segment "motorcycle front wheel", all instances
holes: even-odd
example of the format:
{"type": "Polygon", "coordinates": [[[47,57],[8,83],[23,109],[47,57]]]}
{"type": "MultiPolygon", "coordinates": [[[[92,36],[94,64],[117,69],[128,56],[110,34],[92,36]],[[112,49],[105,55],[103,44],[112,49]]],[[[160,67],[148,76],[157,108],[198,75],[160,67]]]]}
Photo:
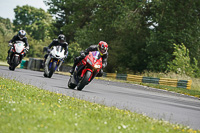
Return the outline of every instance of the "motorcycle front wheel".
{"type": "Polygon", "coordinates": [[[19,57],[17,56],[15,56],[13,60],[13,63],[9,66],[9,70],[10,70],[14,71],[17,66],[19,61],[19,57]]]}
{"type": "Polygon", "coordinates": [[[76,84],[74,84],[71,82],[71,78],[72,78],[71,76],[68,82],[68,88],[73,89],[76,87],[76,84]]]}
{"type": "Polygon", "coordinates": [[[77,86],[77,90],[81,90],[80,91],[86,86],[84,85],[87,85],[89,81],[88,81],[92,73],[91,71],[87,71],[83,77],[79,82],[77,86]]]}
{"type": "Polygon", "coordinates": [[[53,62],[49,72],[49,77],[50,79],[55,71],[56,66],[57,62],[53,62]]]}

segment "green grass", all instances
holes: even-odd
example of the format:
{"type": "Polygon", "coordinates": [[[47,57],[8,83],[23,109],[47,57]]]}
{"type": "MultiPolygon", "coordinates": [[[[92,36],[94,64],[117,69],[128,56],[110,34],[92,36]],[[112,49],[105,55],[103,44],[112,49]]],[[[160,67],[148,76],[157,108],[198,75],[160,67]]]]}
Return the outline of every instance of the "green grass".
{"type": "Polygon", "coordinates": [[[103,105],[98,104],[89,102],[71,97],[56,93],[50,92],[45,90],[39,89],[33,86],[23,84],[18,82],[14,80],[5,79],[1,77],[0,78],[0,132],[5,133],[30,132],[49,132],[56,133],[64,132],[68,133],[71,132],[91,133],[96,132],[103,133],[124,132],[129,133],[137,132],[150,133],[164,133],[168,132],[172,133],[183,132],[189,132],[193,133],[200,132],[196,130],[176,124],[171,124],[168,122],[160,120],[156,120],[140,114],[135,113],[125,110],[121,110],[115,107],[107,107],[103,105]]]}
{"type": "Polygon", "coordinates": [[[0,61],[0,65],[5,66],[9,66],[7,63],[7,61],[0,61]]]}

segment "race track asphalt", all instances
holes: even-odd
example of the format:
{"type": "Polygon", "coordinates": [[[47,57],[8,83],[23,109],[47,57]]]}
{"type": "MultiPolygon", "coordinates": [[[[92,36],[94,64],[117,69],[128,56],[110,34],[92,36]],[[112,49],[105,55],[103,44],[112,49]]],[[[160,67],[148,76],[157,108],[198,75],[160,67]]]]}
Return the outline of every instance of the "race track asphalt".
{"type": "Polygon", "coordinates": [[[98,103],[103,104],[109,106],[115,106],[120,109],[126,109],[135,112],[139,113],[144,114],[153,118],[159,119],[163,119],[172,123],[176,123],[186,125],[184,126],[189,126],[194,129],[200,129],[200,100],[197,98],[170,92],[160,90],[143,86],[125,83],[101,80],[97,80],[95,79],[81,91],[77,91],[76,89],[68,89],[67,84],[70,76],[55,74],[51,78],[47,78],[43,77],[43,72],[35,71],[24,69],[20,69],[18,68],[14,71],[10,71],[7,66],[0,66],[0,76],[5,78],[14,79],[23,83],[30,84],[46,90],[71,96],[89,101],[98,103]]]}

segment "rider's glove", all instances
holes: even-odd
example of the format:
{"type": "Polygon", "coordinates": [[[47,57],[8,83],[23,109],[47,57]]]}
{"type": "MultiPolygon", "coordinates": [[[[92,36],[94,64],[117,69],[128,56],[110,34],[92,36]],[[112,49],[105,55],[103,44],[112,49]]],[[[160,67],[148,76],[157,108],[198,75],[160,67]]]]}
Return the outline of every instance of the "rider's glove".
{"type": "Polygon", "coordinates": [[[66,60],[67,56],[66,54],[64,58],[65,58],[66,60]]]}
{"type": "Polygon", "coordinates": [[[47,53],[50,53],[51,51],[51,49],[47,49],[47,53]]]}
{"type": "Polygon", "coordinates": [[[83,52],[81,52],[81,57],[85,57],[85,53],[83,52]]]}
{"type": "Polygon", "coordinates": [[[12,46],[14,44],[10,43],[9,42],[8,46],[12,46]]]}
{"type": "Polygon", "coordinates": [[[26,49],[29,50],[29,46],[27,46],[26,49]]]}

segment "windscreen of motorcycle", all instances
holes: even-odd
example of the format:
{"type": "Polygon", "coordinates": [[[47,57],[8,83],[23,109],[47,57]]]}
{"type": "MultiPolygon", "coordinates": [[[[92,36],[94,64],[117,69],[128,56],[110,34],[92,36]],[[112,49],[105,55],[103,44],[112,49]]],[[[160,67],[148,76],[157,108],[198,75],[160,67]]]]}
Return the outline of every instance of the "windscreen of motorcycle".
{"type": "Polygon", "coordinates": [[[52,51],[51,52],[54,57],[60,58],[64,58],[64,53],[65,51],[63,47],[61,46],[54,46],[52,51]]]}
{"type": "Polygon", "coordinates": [[[16,53],[21,53],[24,49],[25,46],[24,45],[25,43],[21,41],[16,41],[16,43],[14,45],[16,53]]]}
{"type": "Polygon", "coordinates": [[[56,51],[61,52],[63,51],[61,50],[65,50],[61,47],[63,46],[56,46],[56,51]]]}
{"type": "Polygon", "coordinates": [[[101,58],[100,53],[99,51],[93,51],[92,54],[94,58],[98,60],[99,59],[101,58]]]}

